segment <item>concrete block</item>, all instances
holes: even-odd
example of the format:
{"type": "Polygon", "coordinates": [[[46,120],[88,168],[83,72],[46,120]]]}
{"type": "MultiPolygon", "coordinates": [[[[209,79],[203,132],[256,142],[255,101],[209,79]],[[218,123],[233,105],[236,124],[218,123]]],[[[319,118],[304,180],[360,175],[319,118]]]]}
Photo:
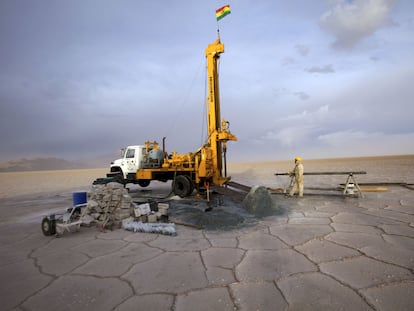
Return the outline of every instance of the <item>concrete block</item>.
{"type": "Polygon", "coordinates": [[[160,215],[168,215],[168,209],[160,208],[158,209],[158,213],[160,213],[160,215]]]}
{"type": "Polygon", "coordinates": [[[87,203],[87,208],[93,209],[98,207],[99,206],[97,202],[94,200],[89,200],[87,203]]]}
{"type": "Polygon", "coordinates": [[[123,191],[125,189],[113,189],[112,192],[113,195],[117,195],[122,196],[124,194],[123,191]]]}
{"type": "Polygon", "coordinates": [[[131,196],[127,194],[123,194],[122,199],[123,202],[127,202],[128,203],[132,202],[132,200],[131,196]]]}
{"type": "Polygon", "coordinates": [[[169,207],[169,203],[158,203],[158,209],[168,209],[169,207]]]}
{"type": "Polygon", "coordinates": [[[115,219],[120,220],[130,217],[130,211],[128,210],[122,209],[118,209],[114,212],[115,218],[115,219]]]}
{"type": "Polygon", "coordinates": [[[141,215],[141,210],[138,208],[134,208],[134,214],[136,218],[140,217],[141,215]]]}
{"type": "Polygon", "coordinates": [[[118,194],[112,194],[111,196],[111,200],[114,201],[121,201],[122,196],[118,194]]]}
{"type": "Polygon", "coordinates": [[[110,201],[108,205],[112,208],[117,207],[118,206],[120,202],[118,201],[110,201]]]}
{"type": "Polygon", "coordinates": [[[124,209],[129,209],[131,206],[130,202],[121,202],[119,208],[124,209]]]}
{"type": "Polygon", "coordinates": [[[148,221],[149,223],[153,223],[157,222],[157,218],[156,214],[149,214],[148,217],[148,221]]]}
{"type": "Polygon", "coordinates": [[[141,204],[137,207],[140,209],[141,213],[141,215],[146,215],[150,213],[151,212],[150,205],[149,203],[143,203],[145,204],[141,204]]]}
{"type": "Polygon", "coordinates": [[[146,215],[141,215],[138,219],[138,221],[140,221],[144,223],[147,223],[148,221],[148,216],[146,215]]]}
{"type": "Polygon", "coordinates": [[[111,182],[107,184],[106,187],[106,188],[111,189],[122,189],[125,187],[122,184],[114,182],[111,182]]]}

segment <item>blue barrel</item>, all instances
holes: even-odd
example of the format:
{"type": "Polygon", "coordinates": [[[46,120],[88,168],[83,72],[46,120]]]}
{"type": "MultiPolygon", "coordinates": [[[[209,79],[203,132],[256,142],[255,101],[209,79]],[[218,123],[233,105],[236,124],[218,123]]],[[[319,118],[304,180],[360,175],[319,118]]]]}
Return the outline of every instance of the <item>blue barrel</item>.
{"type": "Polygon", "coordinates": [[[86,204],[87,202],[87,192],[77,192],[73,193],[73,205],[75,206],[81,204],[86,204]]]}

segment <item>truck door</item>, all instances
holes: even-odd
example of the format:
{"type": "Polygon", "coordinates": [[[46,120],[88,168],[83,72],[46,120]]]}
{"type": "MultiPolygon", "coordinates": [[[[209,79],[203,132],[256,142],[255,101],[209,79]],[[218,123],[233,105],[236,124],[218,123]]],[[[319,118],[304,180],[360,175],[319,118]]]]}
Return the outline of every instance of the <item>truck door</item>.
{"type": "Polygon", "coordinates": [[[125,155],[125,159],[126,163],[127,173],[134,173],[136,172],[138,163],[137,162],[136,156],[137,151],[136,150],[132,148],[128,148],[125,155]]]}

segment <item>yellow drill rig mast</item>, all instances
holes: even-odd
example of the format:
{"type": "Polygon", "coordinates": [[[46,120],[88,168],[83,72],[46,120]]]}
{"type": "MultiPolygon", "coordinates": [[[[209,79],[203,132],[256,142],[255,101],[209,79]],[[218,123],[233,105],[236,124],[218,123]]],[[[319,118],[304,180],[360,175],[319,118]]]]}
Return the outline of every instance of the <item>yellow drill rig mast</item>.
{"type": "MultiPolygon", "coordinates": [[[[218,38],[214,43],[208,45],[205,53],[207,61],[208,95],[207,99],[208,113],[208,140],[206,145],[204,146],[206,153],[211,152],[211,159],[206,160],[206,162],[212,162],[209,172],[207,173],[205,177],[211,177],[213,184],[221,185],[230,180],[230,178],[222,175],[223,167],[223,160],[226,169],[226,157],[227,141],[231,140],[236,141],[237,139],[229,130],[229,123],[225,119],[221,120],[220,111],[220,98],[219,89],[218,66],[218,62],[221,53],[224,53],[224,46],[218,38]]],[[[227,173],[225,168],[225,170],[225,176],[227,173]]]]}
{"type": "Polygon", "coordinates": [[[124,184],[129,183],[136,183],[144,187],[148,186],[152,180],[164,181],[173,180],[173,192],[182,197],[188,196],[193,192],[194,188],[207,187],[211,184],[221,186],[230,180],[226,171],[226,146],[228,141],[238,139],[229,130],[229,121],[221,120],[220,111],[219,81],[218,72],[218,63],[221,53],[224,53],[224,47],[219,38],[213,43],[208,45],[205,51],[207,62],[207,75],[208,95],[206,100],[207,110],[207,120],[208,138],[204,145],[194,152],[183,154],[178,154],[174,151],[171,155],[165,151],[165,140],[161,151],[157,142],[146,141],[145,146],[130,146],[126,148],[122,159],[114,161],[111,166],[111,172],[107,176],[115,176],[122,179],[124,184]],[[135,170],[130,170],[133,165],[137,166],[135,170]]]}

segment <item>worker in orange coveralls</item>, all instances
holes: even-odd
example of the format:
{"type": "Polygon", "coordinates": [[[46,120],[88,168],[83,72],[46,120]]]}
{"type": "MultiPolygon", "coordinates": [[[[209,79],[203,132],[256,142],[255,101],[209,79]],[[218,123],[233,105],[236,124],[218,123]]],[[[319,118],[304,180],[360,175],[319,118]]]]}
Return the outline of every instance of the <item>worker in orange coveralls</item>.
{"type": "Polygon", "coordinates": [[[295,194],[298,189],[299,193],[299,197],[303,197],[304,186],[303,182],[303,178],[304,168],[302,162],[302,158],[300,157],[296,157],[295,160],[295,166],[293,170],[288,172],[290,176],[294,176],[294,181],[293,186],[290,191],[289,195],[291,198],[295,194]]]}

